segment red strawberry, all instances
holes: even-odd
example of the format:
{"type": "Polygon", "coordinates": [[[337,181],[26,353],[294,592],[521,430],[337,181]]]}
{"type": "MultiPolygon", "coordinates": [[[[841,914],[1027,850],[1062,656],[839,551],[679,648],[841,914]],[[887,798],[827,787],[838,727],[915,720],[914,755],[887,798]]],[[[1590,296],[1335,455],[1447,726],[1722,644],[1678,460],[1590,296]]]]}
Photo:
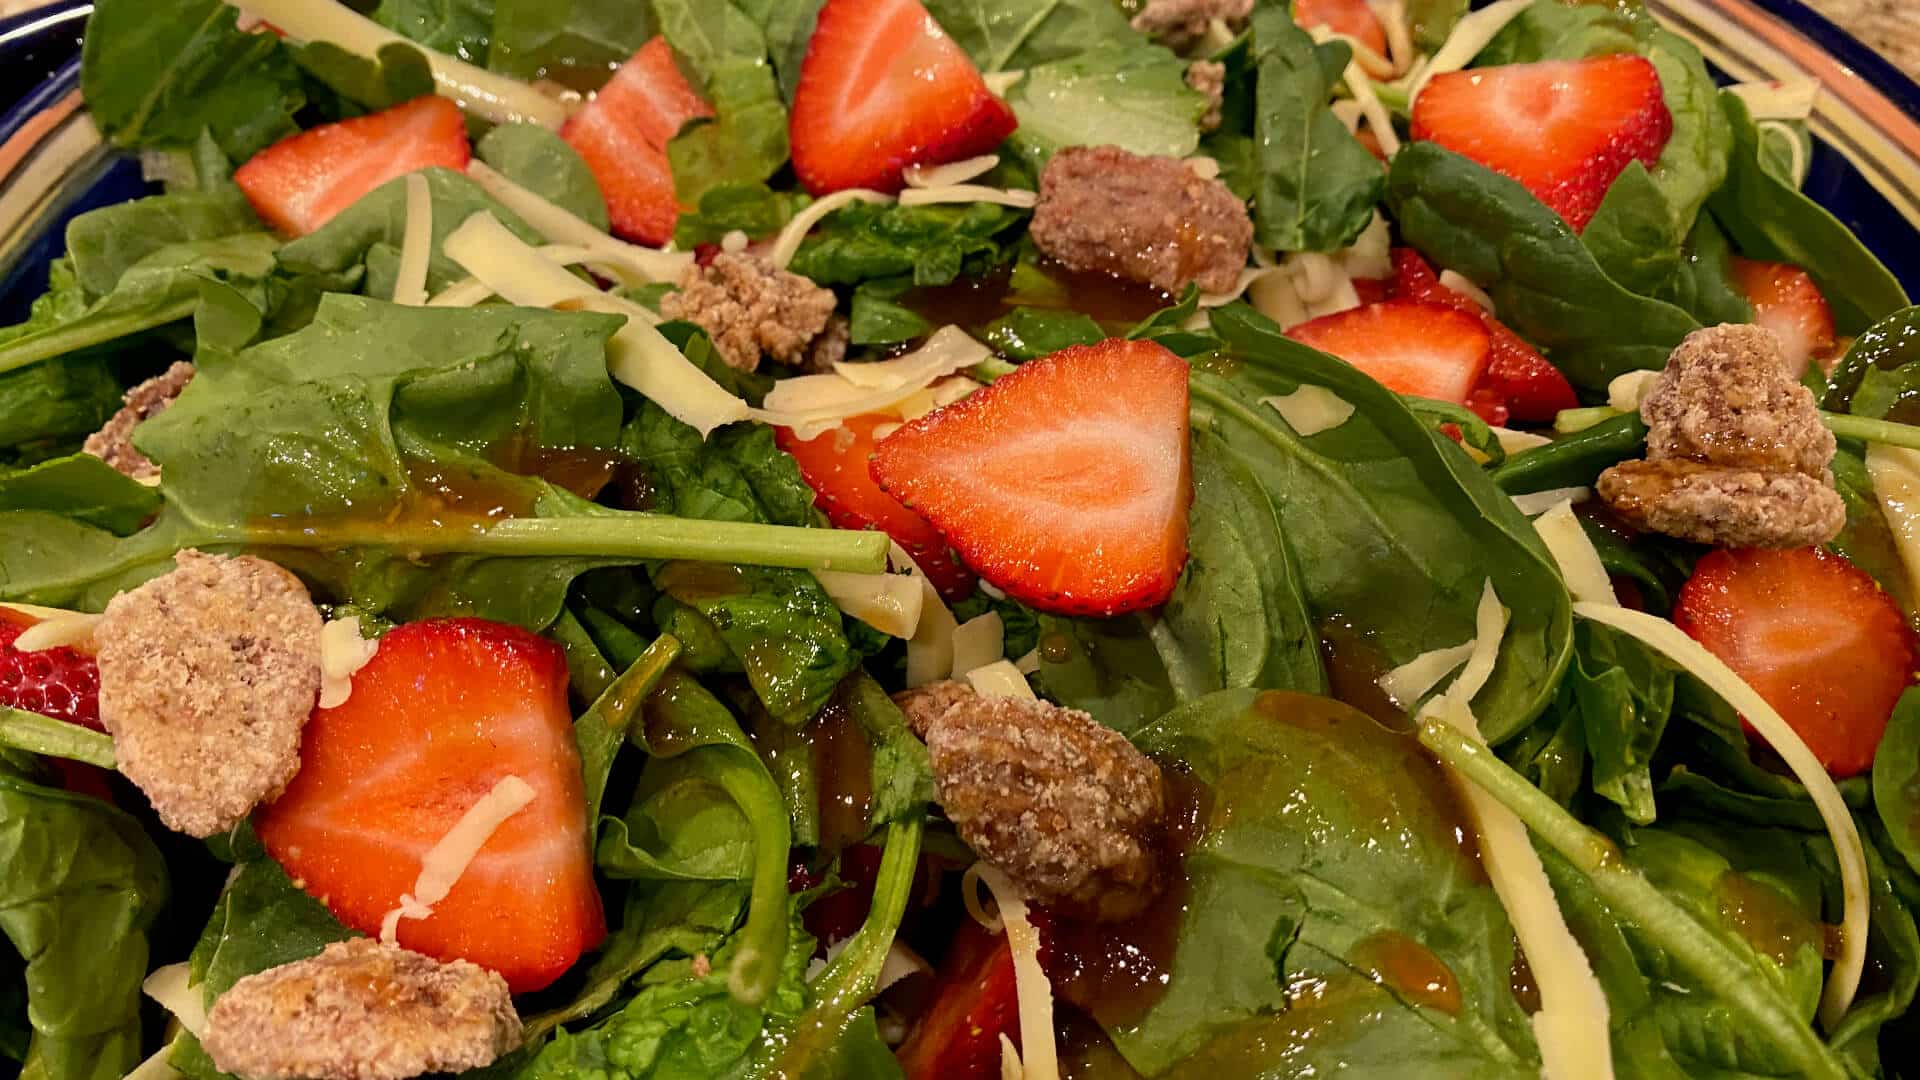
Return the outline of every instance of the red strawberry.
{"type": "Polygon", "coordinates": [[[776,443],[795,458],[804,479],[816,494],[815,503],[837,529],[879,529],[885,532],[912,557],[944,597],[954,601],[972,594],[975,578],[931,523],[882,490],[871,474],[870,461],[876,447],[875,429],[884,424],[898,426],[897,418],[881,415],[866,415],[846,419],[840,427],[808,440],[800,440],[791,428],[776,428],[776,443]]]}
{"type": "Polygon", "coordinates": [[[950,162],[991,151],[1017,127],[1012,109],[991,93],[971,60],[916,0],[827,0],[820,12],[804,58],[792,106],[790,126],[793,167],[802,184],[815,195],[851,188],[898,191],[906,165],[950,162]]]}
{"type": "Polygon", "coordinates": [[[1652,166],[1671,136],[1673,124],[1654,65],[1643,57],[1625,54],[1570,61],[1547,61],[1464,70],[1434,76],[1412,106],[1412,138],[1432,141],[1520,182],[1579,231],[1585,228],[1614,180],[1635,159],[1652,166]]]}
{"type": "Polygon", "coordinates": [[[1187,515],[1191,497],[1187,365],[1160,344],[1113,339],[1032,361],[979,392],[912,422],[879,443],[870,468],[880,487],[928,519],[981,577],[1031,606],[1059,613],[1111,615],[1164,603],[1186,561],[1187,515]]]}
{"type": "Polygon", "coordinates": [[[1385,31],[1379,19],[1365,0],[1293,0],[1294,20],[1298,26],[1308,30],[1321,26],[1359,42],[1381,58],[1386,58],[1389,52],[1385,31]]]}
{"type": "Polygon", "coordinates": [[[1019,1045],[1018,1002],[1011,947],[1005,935],[991,935],[970,918],[963,922],[941,965],[931,1004],[896,1053],[907,1080],[993,1080],[1001,1075],[1001,1038],[1003,1034],[1019,1045]]]}
{"type": "Polygon", "coordinates": [[[367,116],[322,125],[280,141],[255,155],[235,172],[234,179],[261,218],[285,234],[305,234],[318,228],[341,210],[388,181],[405,174],[436,166],[464,170],[471,157],[464,118],[458,106],[448,99],[428,95],[367,116]]]}
{"type": "Polygon", "coordinates": [[[586,161],[606,200],[614,232],[632,241],[652,245],[662,244],[671,239],[680,208],[665,147],[691,119],[714,117],[713,110],[688,83],[664,37],[655,37],[642,46],[585,105],[562,126],[561,135],[586,161]]]}
{"type": "Polygon", "coordinates": [[[33,712],[104,732],[99,713],[99,674],[94,657],[69,646],[24,653],[12,647],[21,632],[41,620],[13,609],[0,607],[0,705],[33,712]]]}
{"type": "Polygon", "coordinates": [[[1444,304],[1479,317],[1491,336],[1492,349],[1487,367],[1466,403],[1490,423],[1503,425],[1510,419],[1531,422],[1549,422],[1562,410],[1577,407],[1579,401],[1566,377],[1549,361],[1473,299],[1441,284],[1430,265],[1413,249],[1399,248],[1393,250],[1394,273],[1393,296],[1444,304]],[[1506,415],[1496,419],[1502,409],[1506,415]]]}
{"type": "Polygon", "coordinates": [[[1443,304],[1404,299],[1393,299],[1325,316],[1289,328],[1287,336],[1348,362],[1395,392],[1464,404],[1486,366],[1492,339],[1478,318],[1443,304]]]}
{"type": "Polygon", "coordinates": [[[1755,322],[1779,336],[1783,350],[1797,376],[1815,358],[1828,362],[1835,352],[1836,334],[1832,312],[1821,291],[1806,272],[1791,264],[1762,262],[1731,256],[1730,269],[1739,288],[1754,308],[1755,322]]]}
{"type": "Polygon", "coordinates": [[[282,796],[255,814],[255,827],[267,850],[344,924],[367,934],[378,933],[384,915],[413,889],[424,856],[471,806],[508,775],[518,775],[536,791],[534,800],[500,825],[429,918],[399,922],[399,944],[441,959],[463,958],[501,973],[516,993],[545,988],[605,935],[603,912],[593,876],[581,765],[572,735],[564,658],[557,646],[521,629],[464,617],[405,624],[383,637],[371,661],[354,676],[351,696],[341,707],[317,710],[304,731],[300,771],[282,796]]]}
{"type": "Polygon", "coordinates": [[[1816,548],[1787,550],[1714,551],[1700,560],[1677,600],[1672,621],[1727,664],[1775,708],[1836,778],[1850,777],[1868,770],[1897,700],[1915,678],[1915,638],[1898,605],[1867,574],[1842,557],[1816,548]]]}

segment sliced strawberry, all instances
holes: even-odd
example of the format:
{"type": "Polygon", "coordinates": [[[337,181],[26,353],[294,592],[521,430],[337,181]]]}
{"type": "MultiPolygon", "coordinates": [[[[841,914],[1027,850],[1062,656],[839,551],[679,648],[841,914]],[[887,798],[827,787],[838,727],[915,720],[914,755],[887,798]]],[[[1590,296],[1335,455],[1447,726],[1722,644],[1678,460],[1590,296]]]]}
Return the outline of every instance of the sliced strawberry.
{"type": "Polygon", "coordinates": [[[62,647],[22,653],[12,646],[23,631],[41,620],[14,609],[0,607],[0,705],[29,711],[104,732],[99,713],[99,673],[95,658],[72,647],[62,647]]]}
{"type": "Polygon", "coordinates": [[[929,1007],[896,1053],[907,1080],[993,1080],[1001,1075],[1001,1037],[1005,1035],[1019,1046],[1018,1003],[1012,952],[1005,934],[992,935],[971,919],[964,920],[942,964],[929,1007]]]}
{"type": "Polygon", "coordinates": [[[603,911],[593,877],[581,766],[572,733],[564,658],[557,646],[517,628],[465,617],[407,624],[383,636],[371,661],[353,677],[351,697],[337,708],[316,710],[303,735],[300,770],[284,794],[255,815],[255,827],[268,852],[347,926],[371,935],[416,882],[423,857],[471,806],[511,774],[534,788],[534,800],[498,826],[430,917],[399,922],[398,943],[440,959],[463,958],[501,973],[517,994],[547,986],[604,937],[603,911]]]}
{"type": "Polygon", "coordinates": [[[464,118],[458,106],[448,99],[428,95],[367,116],[322,125],[289,137],[259,152],[235,172],[234,179],[261,218],[285,234],[304,234],[315,230],[346,207],[391,179],[434,166],[463,170],[472,157],[464,118]]]}
{"type": "Polygon", "coordinates": [[[1190,478],[1187,364],[1157,343],[1113,339],[1068,349],[1026,364],[983,390],[912,422],[879,443],[870,468],[880,487],[928,519],[981,577],[1035,608],[1062,613],[1112,615],[1165,602],[1185,562],[1190,478]]]}
{"type": "Polygon", "coordinates": [[[1866,574],[1843,557],[1815,548],[1788,550],[1715,551],[1702,558],[1678,597],[1672,621],[1734,670],[1781,715],[1833,775],[1844,779],[1867,771],[1898,698],[1915,677],[1915,638],[1897,603],[1866,574]]]}
{"type": "Polygon", "coordinates": [[[665,39],[657,36],[641,47],[561,130],[562,137],[581,155],[601,188],[615,233],[636,242],[657,246],[671,239],[680,208],[665,147],[689,121],[716,115],[687,81],[665,39]]]}
{"type": "Polygon", "coordinates": [[[1289,328],[1287,336],[1348,362],[1395,392],[1464,404],[1486,367],[1492,339],[1478,318],[1443,304],[1403,299],[1393,299],[1325,316],[1289,328]]]}
{"type": "Polygon", "coordinates": [[[1554,365],[1475,300],[1442,284],[1428,263],[1412,248],[1396,248],[1393,252],[1394,274],[1392,296],[1444,304],[1479,317],[1491,336],[1492,351],[1486,368],[1466,403],[1490,423],[1504,425],[1509,419],[1540,423],[1551,421],[1560,411],[1577,407],[1579,402],[1568,380],[1554,365]],[[1495,419],[1502,408],[1507,416],[1495,419]]]}
{"type": "Polygon", "coordinates": [[[815,504],[838,529],[878,529],[885,532],[911,556],[944,597],[954,601],[972,594],[975,578],[934,526],[881,489],[874,479],[869,464],[876,448],[875,429],[883,424],[898,427],[898,418],[882,415],[866,415],[846,419],[839,428],[802,441],[791,428],[776,428],[776,443],[795,458],[804,479],[816,494],[815,504]]]}
{"type": "Polygon", "coordinates": [[[1309,30],[1324,26],[1361,44],[1383,59],[1388,57],[1388,44],[1384,28],[1366,0],[1294,0],[1293,8],[1294,20],[1301,28],[1309,30]]]}
{"type": "Polygon", "coordinates": [[[1577,232],[1585,227],[1615,179],[1635,159],[1653,166],[1674,128],[1655,67],[1645,57],[1623,54],[1572,61],[1550,61],[1471,69],[1434,76],[1412,106],[1412,138],[1437,143],[1516,180],[1561,215],[1577,232]]]}
{"type": "Polygon", "coordinates": [[[1732,256],[1729,267],[1739,288],[1753,306],[1755,323],[1777,334],[1796,377],[1814,359],[1828,360],[1835,353],[1836,333],[1832,312],[1821,291],[1805,271],[1790,264],[1754,261],[1732,256]]]}
{"type": "Polygon", "coordinates": [[[990,92],[973,62],[916,0],[827,0],[820,11],[804,57],[792,107],[790,130],[793,167],[802,184],[815,195],[851,188],[898,191],[906,165],[946,163],[992,151],[1017,127],[1012,109],[990,92]]]}

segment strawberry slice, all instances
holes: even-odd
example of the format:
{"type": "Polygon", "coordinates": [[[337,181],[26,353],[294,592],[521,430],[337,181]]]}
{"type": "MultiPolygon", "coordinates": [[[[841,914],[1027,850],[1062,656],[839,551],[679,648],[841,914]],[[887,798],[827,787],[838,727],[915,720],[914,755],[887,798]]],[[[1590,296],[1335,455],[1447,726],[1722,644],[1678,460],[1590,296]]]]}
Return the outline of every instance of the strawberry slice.
{"type": "Polygon", "coordinates": [[[840,529],[878,529],[885,532],[909,554],[947,600],[961,600],[972,593],[975,579],[940,533],[924,518],[881,489],[872,476],[869,464],[876,446],[875,429],[884,424],[898,427],[898,419],[887,415],[867,415],[847,418],[840,427],[808,440],[800,440],[791,428],[775,428],[777,445],[795,458],[803,477],[816,494],[815,505],[840,529]]]}
{"type": "Polygon", "coordinates": [[[1896,602],[1865,573],[1843,557],[1815,548],[1783,550],[1714,551],[1700,560],[1677,600],[1672,620],[1748,682],[1789,724],[1835,778],[1855,777],[1869,769],[1896,702],[1915,676],[1915,637],[1896,602]]]}
{"type": "Polygon", "coordinates": [[[1006,935],[991,935],[975,921],[965,919],[943,961],[930,1004],[896,1054],[907,1080],[992,1080],[1001,1076],[1001,1035],[1005,1035],[1019,1045],[1018,1004],[1012,952],[1006,935]]]}
{"type": "Polygon", "coordinates": [[[1379,19],[1365,0],[1294,0],[1293,8],[1294,22],[1302,28],[1309,30],[1324,26],[1336,33],[1350,38],[1371,50],[1377,57],[1387,58],[1389,50],[1385,31],[1379,19]]]}
{"type": "Polygon", "coordinates": [[[1397,247],[1392,254],[1395,271],[1391,295],[1443,304],[1478,317],[1491,336],[1492,349],[1486,369],[1465,403],[1493,425],[1504,425],[1509,419],[1541,423],[1552,421],[1560,411],[1577,407],[1579,402],[1568,380],[1554,365],[1475,300],[1442,284],[1430,265],[1415,250],[1397,247]]]}
{"type": "Polygon", "coordinates": [[[1393,299],[1317,318],[1286,330],[1287,336],[1344,360],[1395,392],[1464,404],[1488,363],[1492,339],[1478,318],[1444,304],[1405,299],[1393,299]]]}
{"type": "Polygon", "coordinates": [[[827,0],[820,12],[804,58],[792,106],[790,129],[793,167],[802,184],[815,195],[854,187],[893,192],[903,187],[902,172],[908,165],[946,163],[991,151],[1017,127],[1012,109],[991,93],[972,61],[916,0],[827,0]]]}
{"type": "Polygon", "coordinates": [[[1059,613],[1111,615],[1164,603],[1186,561],[1187,515],[1191,497],[1187,364],[1157,343],[1112,339],[1064,350],[1024,365],[985,389],[914,421],[879,442],[870,469],[881,488],[927,518],[981,577],[1031,606],[1059,613]]]}
{"type": "Polygon", "coordinates": [[[535,790],[535,798],[496,829],[430,917],[399,922],[399,944],[440,959],[463,958],[501,973],[516,994],[546,987],[604,937],[604,918],[593,876],[581,765],[572,734],[564,659],[559,647],[521,629],[462,617],[407,624],[383,636],[372,659],[353,677],[351,697],[337,708],[316,710],[303,735],[300,771],[281,797],[255,814],[255,829],[269,853],[346,925],[364,933],[377,934],[385,914],[413,889],[425,855],[468,809],[508,775],[517,775],[535,790]]]}
{"type": "Polygon", "coordinates": [[[1778,335],[1796,377],[1813,359],[1822,359],[1824,367],[1830,367],[1837,342],[1833,314],[1821,291],[1805,271],[1794,265],[1730,257],[1730,270],[1739,289],[1753,306],[1755,323],[1778,335]]]}
{"type": "Polygon", "coordinates": [[[588,102],[561,127],[561,136],[581,155],[601,188],[615,234],[639,243],[658,246],[671,239],[680,209],[666,147],[689,121],[716,115],[687,81],[666,39],[656,36],[643,45],[588,102]]]}
{"type": "Polygon", "coordinates": [[[42,620],[14,609],[0,607],[0,705],[32,712],[73,723],[97,731],[105,731],[99,715],[99,671],[94,657],[68,646],[23,653],[12,646],[23,631],[42,620]]]}
{"type": "Polygon", "coordinates": [[[373,114],[322,125],[289,137],[259,152],[235,172],[234,179],[261,218],[283,233],[301,235],[313,231],[361,197],[396,177],[435,166],[464,170],[471,156],[464,116],[451,100],[427,95],[373,114]]]}
{"type": "Polygon", "coordinates": [[[1550,61],[1470,69],[1435,76],[1421,93],[1412,110],[1412,138],[1432,141],[1520,182],[1579,231],[1589,222],[1612,183],[1633,160],[1653,166],[1674,128],[1655,67],[1644,57],[1625,54],[1570,61],[1550,61]]]}

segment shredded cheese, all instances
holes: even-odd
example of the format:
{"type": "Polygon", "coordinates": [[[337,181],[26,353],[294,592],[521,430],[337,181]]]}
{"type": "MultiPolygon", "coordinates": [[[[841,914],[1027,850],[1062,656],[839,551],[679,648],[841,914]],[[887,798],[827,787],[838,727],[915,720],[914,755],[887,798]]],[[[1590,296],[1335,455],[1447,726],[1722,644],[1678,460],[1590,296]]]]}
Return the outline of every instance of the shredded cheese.
{"type": "Polygon", "coordinates": [[[1758,121],[1756,126],[1760,136],[1773,135],[1785,140],[1790,154],[1788,170],[1793,182],[1796,186],[1804,182],[1808,165],[1806,148],[1803,144],[1799,133],[1785,121],[1768,119],[1758,121]]]}
{"type": "Polygon", "coordinates": [[[1001,1080],[1021,1080],[1024,1076],[1024,1066],[1016,1049],[1009,1035],[1003,1031],[999,1036],[1001,1055],[1001,1080]]]}
{"type": "Polygon", "coordinates": [[[1489,314],[1495,312],[1495,305],[1490,295],[1470,279],[1450,269],[1441,271],[1438,280],[1442,286],[1467,297],[1489,314]]]}
{"type": "Polygon", "coordinates": [[[1558,566],[1569,591],[1575,600],[1617,606],[1618,600],[1598,552],[1573,512],[1571,500],[1564,500],[1534,519],[1534,528],[1558,566]]]}
{"type": "Polygon", "coordinates": [[[1382,56],[1369,45],[1350,35],[1337,32],[1325,23],[1309,28],[1311,38],[1322,44],[1335,40],[1347,43],[1351,51],[1350,69],[1356,67],[1365,73],[1383,79],[1394,76],[1394,66],[1387,58],[1382,56]]]}
{"type": "Polygon", "coordinates": [[[979,895],[982,886],[981,873],[987,864],[977,861],[968,866],[964,872],[960,885],[960,893],[966,913],[980,926],[990,934],[997,935],[1003,931],[1004,925],[997,911],[990,910],[979,895]]]}
{"type": "Polygon", "coordinates": [[[1376,210],[1371,220],[1351,245],[1336,254],[1336,258],[1345,274],[1351,279],[1381,280],[1391,277],[1393,273],[1391,253],[1391,229],[1385,217],[1376,210]]]}
{"type": "Polygon", "coordinates": [[[858,574],[841,571],[817,570],[812,572],[829,597],[843,612],[892,637],[909,639],[914,636],[923,611],[924,594],[920,581],[910,575],[894,574],[858,574]]]}
{"type": "Polygon", "coordinates": [[[431,195],[425,175],[417,171],[404,176],[406,218],[396,280],[392,297],[392,303],[408,306],[423,306],[427,301],[427,280],[431,255],[433,220],[431,195]]]}
{"type": "Polygon", "coordinates": [[[1273,408],[1296,433],[1303,437],[1308,437],[1339,427],[1348,421],[1355,413],[1355,406],[1324,387],[1313,384],[1303,384],[1291,394],[1263,397],[1259,401],[1273,408]]]}
{"type": "Polygon", "coordinates": [[[913,206],[949,203],[992,203],[1022,209],[1031,208],[1037,204],[1037,192],[1029,190],[996,188],[982,185],[957,184],[934,188],[906,188],[897,198],[902,206],[913,206]]]}
{"type": "Polygon", "coordinates": [[[207,1020],[207,1011],[202,990],[191,981],[191,965],[184,961],[159,967],[149,974],[142,984],[143,992],[169,1012],[187,1032],[197,1038],[204,1032],[207,1020]]]}
{"type": "Polygon", "coordinates": [[[1829,1032],[1833,1031],[1853,1001],[1864,967],[1868,941],[1869,911],[1866,856],[1854,820],[1831,777],[1803,741],[1772,706],[1717,657],[1666,620],[1614,605],[1577,601],[1573,614],[1628,634],[1675,662],[1725,700],[1786,764],[1811,797],[1834,844],[1842,878],[1843,902],[1839,956],[1835,959],[1822,994],[1818,1018],[1829,1032]]]}
{"type": "Polygon", "coordinates": [[[1535,517],[1564,503],[1573,504],[1587,501],[1591,496],[1591,489],[1582,486],[1551,489],[1511,496],[1511,501],[1522,514],[1529,517],[1535,517]]]}
{"type": "Polygon", "coordinates": [[[333,708],[345,703],[351,695],[353,676],[371,660],[378,647],[377,642],[363,639],[358,618],[332,619],[321,628],[320,641],[322,682],[318,703],[320,708],[333,708]]]}
{"type": "Polygon", "coordinates": [[[468,164],[467,173],[481,188],[554,244],[591,249],[608,266],[625,268],[625,283],[674,282],[693,261],[692,253],[669,252],[630,244],[612,237],[576,215],[515,182],[476,158],[468,164]]]}
{"type": "Polygon", "coordinates": [[[1042,661],[1037,646],[1013,662],[1015,666],[1022,674],[1030,675],[1039,671],[1042,665],[1042,661]]]}
{"type": "Polygon", "coordinates": [[[70,610],[16,602],[2,602],[0,607],[23,613],[38,619],[44,620],[79,614],[70,610]]]}
{"type": "Polygon", "coordinates": [[[495,295],[493,291],[476,278],[469,277],[453,284],[427,301],[427,307],[454,308],[467,308],[475,306],[495,295]]]}
{"type": "Polygon", "coordinates": [[[1536,433],[1519,431],[1497,426],[1489,428],[1500,447],[1506,454],[1511,455],[1550,444],[1552,440],[1536,433]]]}
{"type": "Polygon", "coordinates": [[[990,92],[997,97],[1004,97],[1027,73],[1023,69],[986,73],[982,75],[982,80],[990,92]]]}
{"type": "Polygon", "coordinates": [[[957,626],[953,639],[953,671],[970,673],[974,670],[1003,659],[1004,651],[1004,624],[998,612],[989,611],[957,626]]]}
{"type": "MultiPolygon", "coordinates": [[[[946,326],[936,331],[919,349],[890,361],[872,364],[836,364],[834,373],[783,378],[767,395],[761,409],[752,414],[758,419],[794,429],[796,437],[807,441],[839,425],[846,417],[893,410],[938,380],[990,358],[992,351],[956,326],[946,326]]],[[[929,394],[920,412],[932,410],[935,398],[929,394]]],[[[972,384],[963,384],[961,397],[972,384]]]]}
{"type": "Polygon", "coordinates": [[[779,233],[771,246],[768,258],[777,269],[786,269],[809,231],[828,215],[854,202],[887,202],[889,197],[879,192],[865,189],[849,189],[830,194],[815,201],[800,211],[779,233]]]}
{"type": "Polygon", "coordinates": [[[1416,57],[1404,0],[1389,0],[1383,3],[1374,0],[1370,5],[1385,31],[1388,44],[1388,52],[1395,71],[1402,73],[1408,70],[1416,57]]]}
{"type": "Polygon", "coordinates": [[[1507,24],[1533,6],[1533,0],[1496,0],[1498,1],[1462,17],[1441,47],[1410,82],[1407,101],[1413,104],[1433,76],[1461,70],[1477,56],[1507,24]]]}
{"type": "Polygon", "coordinates": [[[957,620],[942,601],[932,583],[922,574],[915,573],[923,593],[922,613],[913,635],[908,641],[906,685],[911,688],[948,678],[953,673],[954,633],[957,628],[957,620]]]}
{"type": "Polygon", "coordinates": [[[1920,451],[1877,444],[1868,445],[1866,460],[1875,496],[1895,542],[1911,583],[1920,590],[1920,451]]]}
{"type": "Polygon", "coordinates": [[[1474,642],[1466,642],[1459,645],[1430,650],[1385,673],[1376,680],[1376,684],[1397,708],[1410,709],[1470,658],[1474,650],[1474,642]]]}
{"type": "Polygon", "coordinates": [[[536,794],[531,785],[517,775],[508,775],[499,781],[467,810],[422,858],[420,871],[411,892],[402,896],[397,907],[387,912],[381,923],[380,940],[387,944],[396,944],[398,924],[404,918],[424,919],[432,914],[432,906],[444,899],[494,833],[503,823],[530,803],[536,794]]]}
{"type": "Polygon", "coordinates": [[[20,652],[34,652],[63,647],[78,647],[85,651],[90,650],[93,633],[102,619],[102,615],[71,612],[58,612],[22,630],[13,643],[13,648],[20,652]]]}
{"type": "Polygon", "coordinates": [[[1638,370],[1621,374],[1608,383],[1608,406],[1621,413],[1638,412],[1643,401],[1660,378],[1661,372],[1650,370],[1638,370]]]}
{"type": "Polygon", "coordinates": [[[1364,47],[1356,47],[1343,77],[1385,156],[1390,160],[1397,154],[1401,144],[1390,117],[1374,90],[1371,76],[1384,78],[1393,74],[1392,66],[1364,47]],[[1368,66],[1373,61],[1378,61],[1376,68],[1368,66]]]}
{"type": "Polygon", "coordinates": [[[987,697],[1003,697],[1033,700],[1037,698],[1024,674],[1012,661],[1001,659],[966,671],[965,679],[976,692],[987,697]]]}
{"type": "Polygon", "coordinates": [[[1059,1075],[1053,1018],[1053,1006],[1051,985],[1039,961],[1040,935],[1029,918],[1025,899],[1011,880],[991,865],[981,867],[979,876],[993,894],[1012,951],[1023,1049],[1021,1077],[1025,1080],[1058,1080],[1059,1075]]]}
{"type": "Polygon", "coordinates": [[[930,165],[916,164],[907,166],[903,173],[904,183],[911,188],[937,189],[965,183],[987,173],[999,164],[999,155],[990,153],[942,165],[930,165]]]}
{"type": "Polygon", "coordinates": [[[1784,121],[1809,119],[1816,109],[1822,92],[1822,85],[1817,79],[1803,79],[1741,83],[1726,87],[1727,91],[1741,98],[1755,121],[1784,121]]]}

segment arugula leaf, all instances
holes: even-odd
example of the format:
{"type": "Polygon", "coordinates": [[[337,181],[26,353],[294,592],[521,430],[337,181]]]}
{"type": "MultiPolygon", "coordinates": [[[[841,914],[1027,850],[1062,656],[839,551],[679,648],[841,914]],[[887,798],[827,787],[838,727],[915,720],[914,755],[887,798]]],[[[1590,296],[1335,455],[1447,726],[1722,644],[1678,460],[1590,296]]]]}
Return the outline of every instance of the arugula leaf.
{"type": "Polygon", "coordinates": [[[382,0],[370,15],[374,21],[430,49],[483,67],[487,65],[495,4],[490,0],[382,0]]]}
{"type": "Polygon", "coordinates": [[[982,71],[1023,70],[1108,43],[1138,47],[1144,39],[1132,29],[1119,6],[1108,0],[931,0],[924,6],[945,31],[966,50],[982,71]]]}
{"type": "Polygon", "coordinates": [[[135,148],[189,148],[206,130],[230,160],[242,160],[298,129],[292,118],[306,103],[300,74],[277,35],[245,33],[237,29],[238,10],[218,0],[170,0],[162,7],[148,0],[101,0],[94,5],[83,40],[81,86],[91,114],[104,135],[118,145],[135,148]]]}
{"type": "Polygon", "coordinates": [[[1262,177],[1252,200],[1257,243],[1281,251],[1333,251],[1350,245],[1369,223],[1386,187],[1377,161],[1332,113],[1328,101],[1350,58],[1350,48],[1341,41],[1318,45],[1278,6],[1262,6],[1252,14],[1253,60],[1256,70],[1254,137],[1262,177]]]}
{"type": "Polygon", "coordinates": [[[1139,155],[1189,157],[1199,145],[1198,122],[1207,109],[1207,100],[1184,81],[1187,63],[1163,47],[1136,42],[1106,44],[1029,70],[1006,96],[1020,123],[1008,144],[1036,174],[1056,149],[1068,146],[1112,144],[1139,155]]]}
{"type": "Polygon", "coordinates": [[[998,260],[1012,240],[1002,235],[1027,218],[1027,212],[989,203],[918,206],[855,202],[828,215],[805,239],[788,269],[824,285],[854,285],[866,280],[910,276],[916,285],[942,285],[954,281],[968,264],[998,260]]]}
{"type": "Polygon", "coordinates": [[[133,532],[158,511],[163,501],[155,489],[126,477],[95,456],[78,454],[49,460],[18,471],[0,472],[0,511],[35,510],[61,514],[80,522],[123,535],[133,532]]]}
{"type": "Polygon", "coordinates": [[[1742,254],[1750,258],[1791,263],[1807,271],[1832,306],[1838,333],[1855,335],[1911,303],[1897,278],[1878,261],[1849,229],[1818,204],[1768,171],[1761,162],[1758,130],[1739,96],[1724,90],[1719,98],[1734,133],[1734,147],[1726,185],[1711,200],[1712,213],[1742,254]]]}
{"type": "Polygon", "coordinates": [[[474,145],[477,156],[505,176],[604,231],[610,229],[607,207],[598,183],[580,155],[554,132],[535,123],[498,124],[474,145]]]}
{"type": "Polygon", "coordinates": [[[1620,373],[1663,367],[1674,345],[1699,326],[1689,314],[1673,305],[1633,293],[1608,277],[1562,219],[1518,184],[1436,144],[1410,143],[1395,159],[1388,176],[1388,198],[1406,241],[1445,268],[1455,270],[1489,291],[1504,322],[1547,354],[1575,384],[1598,391],[1620,373]]]}
{"type": "Polygon", "coordinates": [[[0,889],[0,929],[25,962],[24,979],[32,1036],[28,1072],[52,1080],[88,1080],[125,1075],[141,1058],[140,990],[150,956],[147,931],[167,899],[167,878],[160,852],[133,819],[104,801],[35,785],[0,767],[0,864],[8,868],[0,889]]]}
{"type": "Polygon", "coordinates": [[[634,3],[629,0],[494,0],[487,64],[491,69],[522,79],[550,77],[581,90],[594,89],[657,32],[651,4],[634,3]]]}

